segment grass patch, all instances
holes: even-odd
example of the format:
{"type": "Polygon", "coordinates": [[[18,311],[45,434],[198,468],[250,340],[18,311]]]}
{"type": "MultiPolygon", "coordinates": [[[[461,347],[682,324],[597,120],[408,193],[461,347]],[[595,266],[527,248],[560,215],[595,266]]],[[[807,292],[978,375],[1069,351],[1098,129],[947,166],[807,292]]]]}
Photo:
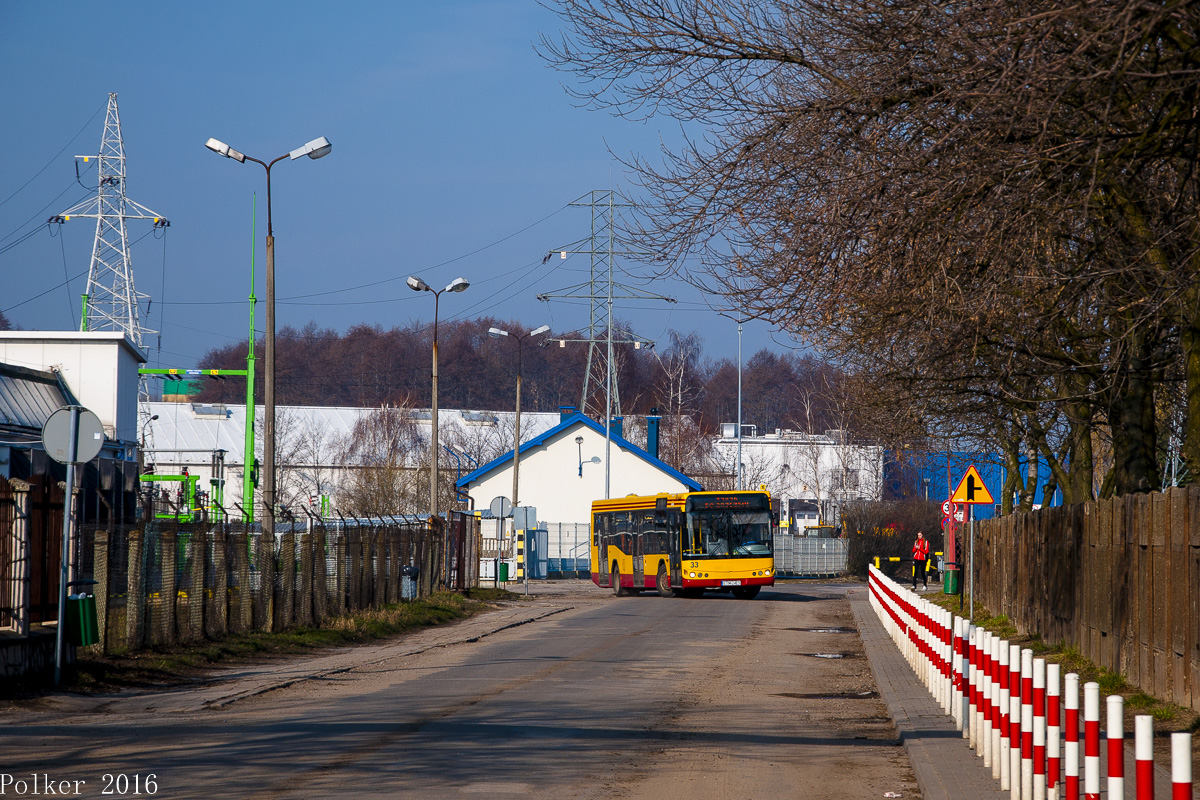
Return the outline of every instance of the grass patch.
{"type": "MultiPolygon", "coordinates": [[[[218,640],[209,640],[118,655],[82,656],[73,668],[64,674],[63,689],[76,692],[105,693],[148,684],[176,684],[194,680],[199,673],[218,664],[310,653],[332,647],[372,642],[408,632],[466,619],[491,608],[494,602],[523,599],[520,595],[501,589],[473,589],[463,593],[439,592],[421,600],[360,611],[331,619],[325,626],[296,628],[274,633],[258,631],[231,635],[218,640]]],[[[7,682],[0,692],[0,698],[12,700],[37,696],[52,690],[45,676],[7,682]]]]}

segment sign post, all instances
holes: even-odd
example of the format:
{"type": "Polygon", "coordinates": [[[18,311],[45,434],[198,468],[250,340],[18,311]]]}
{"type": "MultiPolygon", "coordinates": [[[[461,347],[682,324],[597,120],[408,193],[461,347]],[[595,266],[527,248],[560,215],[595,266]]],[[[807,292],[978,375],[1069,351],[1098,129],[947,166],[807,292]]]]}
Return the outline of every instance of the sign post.
{"type": "MultiPolygon", "coordinates": [[[[976,467],[971,465],[955,490],[951,498],[952,502],[970,505],[985,504],[993,504],[994,500],[976,467]]],[[[973,620],[974,557],[974,546],[975,516],[972,509],[970,518],[969,571],[969,619],[973,620]]]]}
{"type": "Polygon", "coordinates": [[[58,409],[48,419],[43,428],[42,435],[43,446],[51,458],[67,466],[63,518],[60,569],[60,581],[57,621],[54,684],[60,685],[62,661],[64,656],[67,592],[69,577],[69,550],[74,506],[75,464],[89,462],[99,454],[105,439],[102,424],[94,413],[80,406],[72,405],[58,409]]]}

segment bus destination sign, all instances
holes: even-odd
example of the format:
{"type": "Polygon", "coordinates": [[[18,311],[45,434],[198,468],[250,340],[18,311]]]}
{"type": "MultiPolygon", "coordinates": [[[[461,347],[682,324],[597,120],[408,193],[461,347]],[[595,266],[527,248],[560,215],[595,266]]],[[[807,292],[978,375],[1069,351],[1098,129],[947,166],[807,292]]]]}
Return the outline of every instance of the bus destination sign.
{"type": "Polygon", "coordinates": [[[719,510],[770,511],[770,506],[768,495],[762,492],[741,492],[739,493],[705,494],[692,495],[687,498],[686,505],[686,511],[719,510]]]}

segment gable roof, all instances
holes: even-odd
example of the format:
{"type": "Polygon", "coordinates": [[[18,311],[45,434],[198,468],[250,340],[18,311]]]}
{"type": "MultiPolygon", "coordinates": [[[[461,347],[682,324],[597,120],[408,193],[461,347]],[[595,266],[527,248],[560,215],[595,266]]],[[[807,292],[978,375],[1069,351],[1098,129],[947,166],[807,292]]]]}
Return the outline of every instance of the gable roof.
{"type": "MultiPolygon", "coordinates": [[[[606,431],[601,424],[581,413],[576,413],[540,435],[521,445],[522,458],[526,456],[530,449],[541,445],[567,431],[581,425],[591,429],[603,437],[606,431]]],[[[694,492],[702,489],[702,485],[620,436],[611,433],[610,438],[613,443],[682,483],[694,492]]],[[[456,481],[456,488],[463,488],[502,466],[512,462],[514,451],[509,451],[456,481]]]]}

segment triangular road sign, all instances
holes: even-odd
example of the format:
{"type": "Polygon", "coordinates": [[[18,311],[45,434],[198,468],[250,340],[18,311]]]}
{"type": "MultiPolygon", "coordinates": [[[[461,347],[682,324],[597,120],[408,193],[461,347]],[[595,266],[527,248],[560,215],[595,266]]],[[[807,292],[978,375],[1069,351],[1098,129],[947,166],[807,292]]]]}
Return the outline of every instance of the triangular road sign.
{"type": "Polygon", "coordinates": [[[993,497],[988,490],[979,472],[974,465],[971,465],[958,485],[951,498],[953,502],[971,504],[990,504],[994,503],[993,497]]]}

